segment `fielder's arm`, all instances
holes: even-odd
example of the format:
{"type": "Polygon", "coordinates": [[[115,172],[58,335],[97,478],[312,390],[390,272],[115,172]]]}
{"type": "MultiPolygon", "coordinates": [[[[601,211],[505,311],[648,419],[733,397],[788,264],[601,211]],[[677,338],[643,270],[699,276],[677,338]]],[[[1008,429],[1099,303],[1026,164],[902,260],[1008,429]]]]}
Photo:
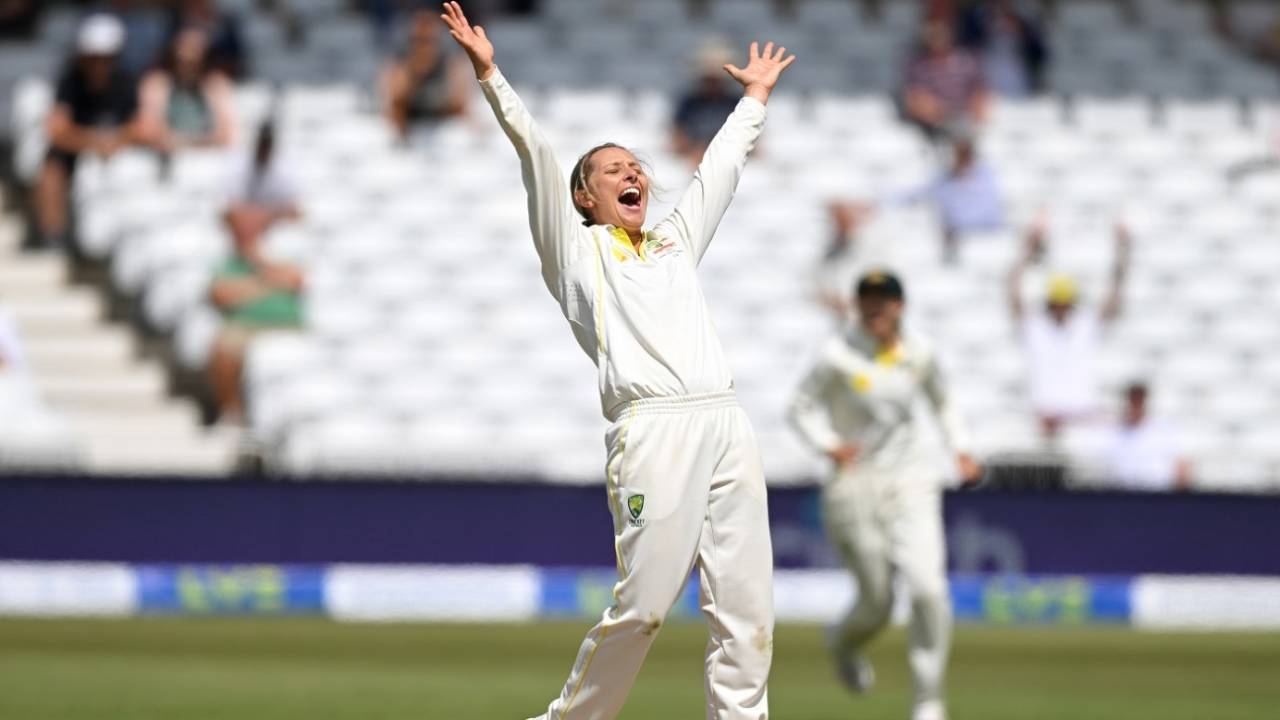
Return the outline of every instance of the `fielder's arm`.
{"type": "Polygon", "coordinates": [[[946,443],[955,454],[955,460],[964,483],[969,484],[977,482],[981,475],[981,467],[973,457],[970,438],[961,413],[955,402],[950,398],[944,377],[936,357],[932,356],[929,360],[923,379],[923,390],[938,419],[946,443]]]}
{"type": "Polygon", "coordinates": [[[832,370],[824,363],[819,362],[803,380],[789,408],[788,419],[801,438],[808,444],[828,457],[839,467],[853,463],[859,455],[859,448],[841,437],[833,425],[827,400],[831,385],[835,380],[832,370]]]}
{"type": "Polygon", "coordinates": [[[491,106],[500,125],[516,150],[521,163],[523,182],[527,192],[530,226],[537,251],[542,262],[544,278],[550,283],[555,281],[555,276],[574,258],[576,242],[590,236],[575,215],[566,179],[550,145],[523,103],[494,63],[494,50],[482,27],[469,25],[457,2],[448,2],[442,16],[455,40],[464,48],[471,60],[485,98],[491,106]]]}

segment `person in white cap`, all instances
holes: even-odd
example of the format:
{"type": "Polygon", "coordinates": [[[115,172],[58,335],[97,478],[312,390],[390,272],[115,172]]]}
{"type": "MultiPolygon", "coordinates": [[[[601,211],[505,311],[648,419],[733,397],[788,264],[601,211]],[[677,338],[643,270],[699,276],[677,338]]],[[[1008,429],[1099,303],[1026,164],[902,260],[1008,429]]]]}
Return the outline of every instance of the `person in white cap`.
{"type": "Polygon", "coordinates": [[[893,576],[901,575],[910,594],[911,626],[908,658],[915,684],[912,720],[944,720],[943,680],[949,652],[951,615],[941,503],[944,468],[922,439],[918,407],[926,405],[934,411],[964,483],[976,483],[982,470],[968,450],[968,438],[955,404],[949,398],[935,352],[924,338],[903,332],[904,290],[897,276],[877,269],[862,276],[855,289],[856,325],[829,340],[799,388],[790,409],[790,419],[801,438],[832,460],[832,473],[821,489],[826,533],[857,582],[856,602],[848,614],[830,631],[829,642],[841,678],[853,692],[866,692],[874,682],[874,673],[864,654],[867,644],[887,625],[893,607],[893,576]]]}
{"type": "Polygon", "coordinates": [[[118,68],[117,57],[125,41],[124,25],[115,17],[104,13],[87,16],[79,28],[76,39],[76,56],[58,81],[54,106],[46,122],[49,150],[35,183],[35,205],[40,246],[57,247],[66,245],[68,228],[67,193],[78,155],[88,152],[107,158],[138,139],[137,117],[138,94],[135,80],[118,68]]]}
{"type": "Polygon", "coordinates": [[[644,231],[651,180],[633,153],[613,144],[599,145],[580,157],[567,183],[548,141],[494,62],[494,49],[482,28],[470,26],[458,3],[450,2],[444,15],[452,36],[468,52],[485,97],[520,158],[532,233],[545,283],[561,307],[580,346],[596,364],[603,411],[612,424],[607,433],[606,483],[613,518],[618,577],[612,605],[585,638],[564,688],[540,718],[547,720],[604,720],[618,715],[654,638],[694,567],[700,569],[700,593],[711,636],[706,655],[706,717],[715,720],[759,720],[768,716],[767,680],[773,655],[772,553],[762,464],[751,424],[734,397],[732,377],[698,282],[697,267],[731,201],[749,152],[765,126],[765,105],[783,70],[793,62],[783,48],[752,43],[747,67],[723,66],[745,91],[708,149],[692,181],[670,216],[644,231]]]}

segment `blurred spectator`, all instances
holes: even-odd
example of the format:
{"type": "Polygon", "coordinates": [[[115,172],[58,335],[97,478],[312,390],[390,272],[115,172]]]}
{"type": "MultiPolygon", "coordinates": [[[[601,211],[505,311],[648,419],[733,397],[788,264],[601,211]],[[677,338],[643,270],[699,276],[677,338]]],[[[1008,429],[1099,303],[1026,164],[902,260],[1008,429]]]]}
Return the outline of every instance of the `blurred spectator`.
{"type": "Polygon", "coordinates": [[[972,54],[954,45],[952,26],[940,18],[926,21],[923,28],[921,48],[909,61],[906,71],[902,100],[907,119],[921,128],[931,140],[940,138],[945,128],[957,121],[980,123],[987,118],[988,92],[981,64],[972,54]]]}
{"type": "Polygon", "coordinates": [[[267,258],[261,240],[266,231],[277,222],[300,217],[297,188],[292,173],[276,151],[273,126],[267,124],[260,128],[251,157],[242,157],[233,170],[227,207],[224,217],[234,241],[235,255],[216,270],[211,288],[211,299],[226,321],[215,343],[210,363],[210,377],[221,420],[238,423],[243,415],[241,380],[244,353],[253,336],[263,330],[296,328],[302,325],[300,295],[303,285],[302,271],[297,267],[267,258]]]}
{"type": "Polygon", "coordinates": [[[119,55],[120,67],[131,76],[139,77],[157,62],[168,38],[167,15],[159,2],[144,0],[103,0],[94,4],[94,11],[114,15],[124,24],[126,41],[119,55]]]}
{"type": "Polygon", "coordinates": [[[1109,480],[1122,489],[1148,491],[1188,490],[1191,486],[1191,463],[1179,455],[1179,446],[1175,431],[1170,425],[1150,417],[1148,405],[1149,389],[1145,383],[1135,382],[1126,387],[1124,405],[1119,424],[1115,427],[1107,444],[1105,458],[1109,480]]]}
{"type": "Polygon", "coordinates": [[[235,15],[218,10],[216,0],[177,0],[170,14],[168,35],[171,39],[184,29],[195,26],[203,29],[208,40],[208,52],[211,65],[237,80],[244,78],[247,68],[246,52],[238,19],[235,15]]]}
{"type": "Polygon", "coordinates": [[[38,3],[34,0],[0,0],[0,39],[9,40],[27,40],[34,39],[38,26],[40,8],[38,3]]]}
{"type": "Polygon", "coordinates": [[[54,106],[47,120],[46,129],[50,148],[35,183],[35,199],[39,244],[43,247],[57,247],[66,245],[69,224],[67,202],[69,184],[79,155],[88,151],[107,158],[138,139],[137,107],[138,95],[135,81],[118,67],[117,54],[124,43],[124,27],[117,18],[103,13],[87,16],[77,31],[75,57],[58,81],[54,106]]]}
{"type": "Polygon", "coordinates": [[[1046,441],[1055,441],[1064,423],[1087,419],[1097,411],[1094,366],[1104,328],[1118,318],[1122,310],[1124,284],[1128,272],[1131,238],[1125,226],[1117,224],[1115,234],[1115,256],[1108,295],[1098,312],[1079,309],[1079,287],[1072,277],[1058,273],[1050,277],[1043,310],[1027,312],[1021,295],[1026,268],[1044,254],[1046,239],[1045,221],[1041,218],[1028,233],[1026,251],[1010,271],[1008,299],[1014,325],[1028,356],[1031,403],[1046,441]]]}
{"type": "Polygon", "coordinates": [[[166,154],[189,147],[228,146],[235,140],[234,88],[229,78],[212,64],[208,50],[208,39],[203,29],[193,26],[181,30],[173,37],[158,67],[151,71],[143,78],[140,88],[139,130],[143,141],[166,154]]]}
{"type": "Polygon", "coordinates": [[[1016,8],[1011,0],[974,0],[960,9],[958,30],[959,44],[980,56],[988,85],[994,93],[1003,97],[1022,98],[1042,90],[1044,86],[1044,74],[1048,56],[1048,50],[1042,30],[1030,15],[1016,8]]]}
{"type": "Polygon", "coordinates": [[[707,147],[734,109],[741,96],[741,91],[734,93],[734,85],[727,77],[722,67],[733,60],[729,51],[721,42],[712,42],[701,48],[695,61],[697,74],[694,85],[683,94],[678,101],[673,120],[673,150],[695,167],[700,162],[707,147]]]}
{"type": "Polygon", "coordinates": [[[866,203],[834,201],[827,206],[832,230],[829,244],[824,252],[814,277],[817,301],[831,312],[839,322],[850,320],[852,311],[850,289],[860,273],[862,262],[858,256],[859,235],[875,209],[866,203]]]}
{"type": "Polygon", "coordinates": [[[994,168],[979,157],[973,130],[965,124],[954,124],[946,133],[950,146],[950,166],[923,187],[892,198],[892,203],[910,203],[928,201],[936,207],[943,242],[942,255],[944,264],[955,264],[958,260],[958,241],[964,234],[1002,229],[1005,225],[1005,209],[994,168]]]}
{"type": "Polygon", "coordinates": [[[462,57],[452,52],[443,42],[443,25],[435,11],[422,10],[413,14],[408,47],[400,60],[392,62],[383,72],[382,89],[385,116],[402,137],[408,137],[416,126],[428,125],[443,119],[465,113],[471,86],[469,66],[462,57]]]}

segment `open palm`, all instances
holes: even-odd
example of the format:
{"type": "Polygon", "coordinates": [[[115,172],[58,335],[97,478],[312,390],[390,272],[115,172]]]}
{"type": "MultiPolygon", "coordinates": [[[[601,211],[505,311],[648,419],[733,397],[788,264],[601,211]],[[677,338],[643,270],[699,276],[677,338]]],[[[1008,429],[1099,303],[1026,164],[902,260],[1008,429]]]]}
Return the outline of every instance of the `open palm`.
{"type": "Polygon", "coordinates": [[[465,50],[475,69],[477,76],[483,79],[494,66],[495,51],[482,26],[471,26],[458,2],[446,2],[442,5],[444,10],[441,17],[446,24],[452,37],[465,50]]]}
{"type": "Polygon", "coordinates": [[[731,64],[724,65],[724,69],[738,82],[749,90],[754,87],[761,88],[767,93],[776,85],[782,72],[796,60],[795,54],[786,57],[786,47],[778,47],[775,51],[773,42],[767,43],[761,53],[758,42],[752,42],[749,51],[749,62],[745,68],[740,68],[731,64]]]}

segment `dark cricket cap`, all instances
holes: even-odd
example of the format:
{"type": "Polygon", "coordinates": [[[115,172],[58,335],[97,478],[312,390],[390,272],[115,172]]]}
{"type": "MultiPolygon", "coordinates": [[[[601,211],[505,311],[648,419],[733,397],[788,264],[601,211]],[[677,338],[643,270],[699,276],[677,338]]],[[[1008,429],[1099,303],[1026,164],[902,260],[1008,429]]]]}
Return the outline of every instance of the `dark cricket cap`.
{"type": "Polygon", "coordinates": [[[858,297],[887,297],[892,299],[903,300],[905,295],[903,287],[899,279],[893,274],[884,270],[876,270],[864,274],[858,281],[855,292],[858,297]]]}

